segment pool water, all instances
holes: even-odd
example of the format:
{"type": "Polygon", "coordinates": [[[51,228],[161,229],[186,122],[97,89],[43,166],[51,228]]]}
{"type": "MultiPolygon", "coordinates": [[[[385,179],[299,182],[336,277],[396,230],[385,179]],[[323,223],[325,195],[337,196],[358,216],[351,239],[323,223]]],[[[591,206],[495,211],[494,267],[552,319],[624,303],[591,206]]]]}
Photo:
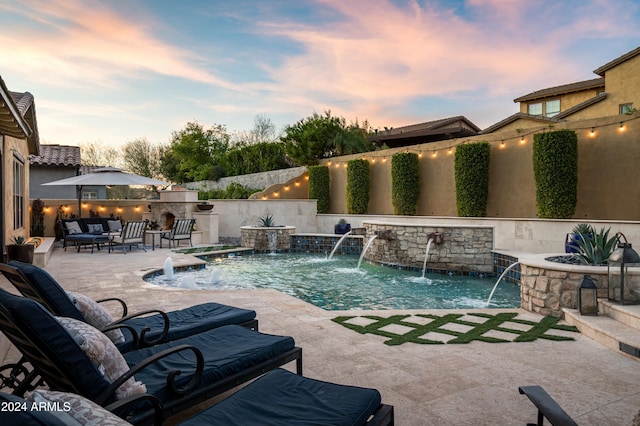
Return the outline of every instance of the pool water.
{"type": "MultiPolygon", "coordinates": [[[[187,272],[176,272],[170,281],[162,274],[146,280],[155,284],[172,287],[216,290],[270,288],[278,290],[327,310],[342,310],[355,309],[372,310],[395,309],[450,309],[485,308],[487,300],[497,279],[427,274],[423,279],[420,272],[405,271],[364,263],[357,269],[358,256],[335,256],[329,261],[324,256],[305,254],[259,254],[237,256],[209,261],[206,269],[187,272]]],[[[499,285],[492,299],[490,308],[514,308],[520,305],[519,286],[503,281],[499,285]]]]}

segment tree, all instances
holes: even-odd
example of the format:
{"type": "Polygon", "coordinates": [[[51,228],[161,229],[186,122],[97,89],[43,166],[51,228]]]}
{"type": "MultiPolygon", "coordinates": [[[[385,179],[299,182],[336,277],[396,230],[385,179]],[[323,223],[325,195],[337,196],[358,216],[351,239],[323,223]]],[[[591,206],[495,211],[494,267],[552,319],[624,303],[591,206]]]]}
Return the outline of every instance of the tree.
{"type": "Polygon", "coordinates": [[[79,145],[81,152],[81,161],[83,165],[92,166],[106,166],[121,167],[123,166],[122,161],[123,155],[122,150],[109,146],[104,146],[97,143],[88,143],[79,145]]]}
{"type": "Polygon", "coordinates": [[[366,129],[362,129],[357,123],[347,126],[344,118],[332,116],[330,111],[326,111],[322,116],[316,113],[309,117],[301,120],[285,129],[285,135],[281,137],[281,141],[285,143],[286,154],[293,159],[298,165],[316,165],[320,159],[340,155],[370,151],[374,148],[366,139],[366,129]]]}
{"type": "Polygon", "coordinates": [[[126,143],[123,149],[125,168],[130,172],[143,176],[159,179],[163,178],[161,171],[161,157],[165,148],[159,144],[153,145],[145,138],[141,138],[126,143]]]}
{"type": "Polygon", "coordinates": [[[268,142],[276,142],[279,138],[275,124],[265,114],[259,114],[254,117],[254,125],[252,130],[239,132],[234,133],[231,138],[231,144],[235,146],[245,146],[268,142]]]}
{"type": "Polygon", "coordinates": [[[173,181],[182,183],[203,180],[216,180],[225,175],[225,156],[229,146],[229,136],[224,125],[215,125],[206,130],[199,122],[189,122],[182,130],[173,132],[171,141],[162,158],[162,172],[165,177],[173,181]]]}

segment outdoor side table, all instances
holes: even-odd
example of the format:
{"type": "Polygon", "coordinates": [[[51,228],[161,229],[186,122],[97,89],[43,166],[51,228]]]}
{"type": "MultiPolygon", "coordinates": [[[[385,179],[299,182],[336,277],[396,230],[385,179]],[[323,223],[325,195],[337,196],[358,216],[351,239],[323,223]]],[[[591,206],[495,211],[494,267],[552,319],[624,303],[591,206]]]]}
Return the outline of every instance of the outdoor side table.
{"type": "Polygon", "coordinates": [[[160,236],[162,239],[162,235],[167,234],[171,232],[170,230],[149,230],[145,233],[151,235],[152,245],[151,243],[152,249],[153,252],[155,249],[155,242],[156,236],[160,236]]]}

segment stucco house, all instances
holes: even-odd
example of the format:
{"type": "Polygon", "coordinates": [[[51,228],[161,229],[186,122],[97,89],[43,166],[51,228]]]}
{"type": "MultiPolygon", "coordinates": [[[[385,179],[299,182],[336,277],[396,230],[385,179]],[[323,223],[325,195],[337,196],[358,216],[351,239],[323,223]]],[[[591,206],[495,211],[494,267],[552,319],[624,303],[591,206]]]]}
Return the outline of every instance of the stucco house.
{"type": "Polygon", "coordinates": [[[78,146],[53,145],[40,145],[40,154],[33,154],[29,156],[30,169],[29,173],[30,177],[29,188],[31,199],[73,199],[77,197],[76,188],[72,186],[41,186],[41,184],[53,181],[75,176],[80,173],[81,162],[80,149],[78,146]]]}
{"type": "Polygon", "coordinates": [[[475,124],[463,116],[456,116],[447,118],[395,128],[386,128],[383,130],[377,130],[371,135],[367,139],[373,142],[378,146],[385,145],[390,148],[400,147],[465,137],[477,135],[481,130],[475,124]]]}
{"type": "Polygon", "coordinates": [[[483,130],[483,134],[538,127],[565,121],[578,121],[631,113],[635,111],[640,103],[640,54],[640,46],[598,68],[594,72],[598,78],[547,88],[541,89],[514,99],[520,106],[519,112],[483,130]]]}
{"type": "Polygon", "coordinates": [[[4,255],[6,245],[16,236],[29,236],[30,225],[29,218],[29,155],[39,153],[39,140],[34,99],[33,95],[27,92],[19,93],[9,91],[4,81],[0,75],[0,145],[1,149],[0,172],[0,200],[2,204],[3,218],[0,222],[0,247],[4,255]]]}

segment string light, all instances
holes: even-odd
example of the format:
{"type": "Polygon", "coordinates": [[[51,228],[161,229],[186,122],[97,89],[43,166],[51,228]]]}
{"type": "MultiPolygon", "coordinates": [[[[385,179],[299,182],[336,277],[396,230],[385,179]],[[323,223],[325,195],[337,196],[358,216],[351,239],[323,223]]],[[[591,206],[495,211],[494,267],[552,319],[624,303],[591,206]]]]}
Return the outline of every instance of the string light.
{"type": "Polygon", "coordinates": [[[500,149],[504,149],[506,146],[505,142],[503,140],[500,145],[500,149]]]}
{"type": "Polygon", "coordinates": [[[520,142],[520,144],[524,145],[525,144],[525,140],[524,136],[522,136],[520,142]]]}

